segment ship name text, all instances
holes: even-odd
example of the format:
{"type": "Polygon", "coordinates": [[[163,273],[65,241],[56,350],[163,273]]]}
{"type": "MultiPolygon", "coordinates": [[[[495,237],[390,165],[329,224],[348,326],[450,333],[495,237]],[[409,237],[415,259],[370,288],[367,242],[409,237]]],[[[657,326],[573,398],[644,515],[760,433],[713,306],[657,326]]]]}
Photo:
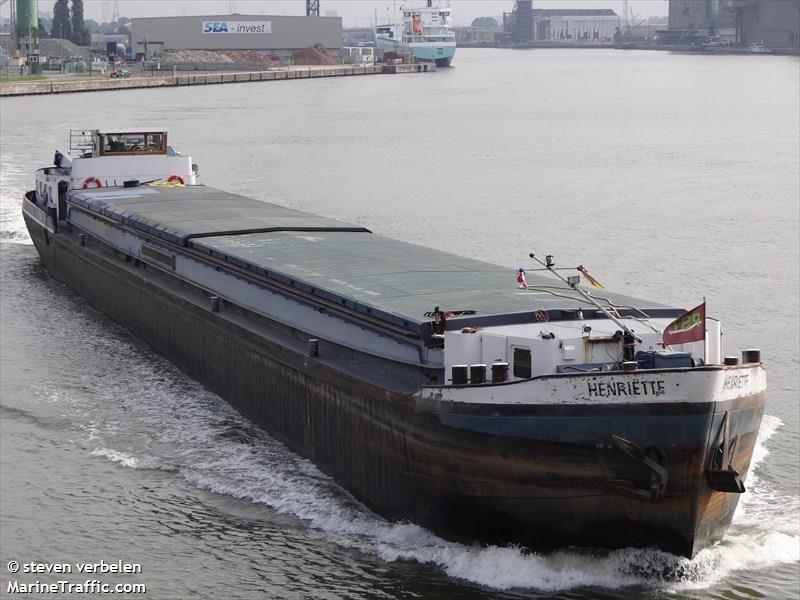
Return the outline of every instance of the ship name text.
{"type": "Polygon", "coordinates": [[[741,374],[737,375],[729,375],[725,377],[723,384],[723,391],[732,390],[736,390],[741,389],[747,387],[748,382],[749,378],[749,374],[741,374]]]}
{"type": "Polygon", "coordinates": [[[663,380],[635,380],[633,381],[618,381],[587,383],[588,391],[588,396],[593,397],[632,396],[660,396],[666,394],[665,383],[663,380]]]}

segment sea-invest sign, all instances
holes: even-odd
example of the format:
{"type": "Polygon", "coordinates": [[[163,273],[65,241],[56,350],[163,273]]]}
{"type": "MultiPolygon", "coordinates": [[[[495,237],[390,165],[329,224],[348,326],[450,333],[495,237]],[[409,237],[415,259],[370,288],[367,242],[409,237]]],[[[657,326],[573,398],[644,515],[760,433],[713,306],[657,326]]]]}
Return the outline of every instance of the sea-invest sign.
{"type": "Polygon", "coordinates": [[[245,33],[256,34],[260,33],[267,34],[271,33],[271,21],[247,21],[243,22],[235,21],[204,21],[202,24],[202,33],[245,33]]]}

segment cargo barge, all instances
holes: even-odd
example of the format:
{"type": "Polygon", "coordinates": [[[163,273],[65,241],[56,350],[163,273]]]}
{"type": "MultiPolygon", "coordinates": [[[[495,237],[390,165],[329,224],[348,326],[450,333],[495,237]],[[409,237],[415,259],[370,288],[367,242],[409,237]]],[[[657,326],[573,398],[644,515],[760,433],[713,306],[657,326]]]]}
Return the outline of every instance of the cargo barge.
{"type": "Polygon", "coordinates": [[[609,548],[652,547],[689,557],[723,537],[742,494],[766,399],[766,375],[757,350],[743,351],[741,359],[723,356],[721,322],[699,313],[580,286],[575,277],[563,278],[548,256],[539,273],[510,269],[390,239],[362,227],[197,185],[197,167],[167,144],[167,131],[93,131],[73,133],[71,152],[57,152],[53,165],[36,171],[36,188],[24,195],[22,210],[30,235],[48,271],[300,455],[308,458],[376,513],[393,520],[411,520],[449,539],[549,549],[570,546],[609,548]]]}

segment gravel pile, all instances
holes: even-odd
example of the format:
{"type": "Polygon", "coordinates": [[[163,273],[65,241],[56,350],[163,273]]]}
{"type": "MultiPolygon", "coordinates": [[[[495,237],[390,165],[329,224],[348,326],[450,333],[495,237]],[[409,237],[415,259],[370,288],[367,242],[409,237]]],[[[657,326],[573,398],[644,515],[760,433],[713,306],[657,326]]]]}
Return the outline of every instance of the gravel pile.
{"type": "Polygon", "coordinates": [[[293,55],[294,63],[298,65],[334,65],[338,64],[338,61],[330,55],[322,44],[317,44],[298,52],[293,55]]]}
{"type": "Polygon", "coordinates": [[[171,64],[192,63],[221,63],[225,64],[244,63],[256,63],[268,65],[275,65],[279,64],[279,57],[269,52],[248,50],[244,51],[228,50],[222,51],[200,50],[170,50],[165,53],[163,62],[171,64]]]}

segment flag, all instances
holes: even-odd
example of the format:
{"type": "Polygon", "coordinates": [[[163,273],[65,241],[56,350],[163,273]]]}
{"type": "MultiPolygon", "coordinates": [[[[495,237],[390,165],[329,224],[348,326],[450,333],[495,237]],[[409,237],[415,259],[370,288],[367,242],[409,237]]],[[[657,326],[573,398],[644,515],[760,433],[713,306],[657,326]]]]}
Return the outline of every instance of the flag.
{"type": "Polygon", "coordinates": [[[697,341],[703,341],[705,338],[705,302],[683,314],[667,326],[663,333],[663,345],[680,344],[697,341]]]}
{"type": "Polygon", "coordinates": [[[517,274],[516,280],[520,289],[527,289],[528,287],[525,276],[525,272],[523,268],[519,268],[517,274]]]}
{"type": "Polygon", "coordinates": [[[593,287],[601,289],[603,288],[602,284],[598,281],[591,275],[588,272],[582,264],[575,268],[581,273],[584,277],[593,287]]]}

